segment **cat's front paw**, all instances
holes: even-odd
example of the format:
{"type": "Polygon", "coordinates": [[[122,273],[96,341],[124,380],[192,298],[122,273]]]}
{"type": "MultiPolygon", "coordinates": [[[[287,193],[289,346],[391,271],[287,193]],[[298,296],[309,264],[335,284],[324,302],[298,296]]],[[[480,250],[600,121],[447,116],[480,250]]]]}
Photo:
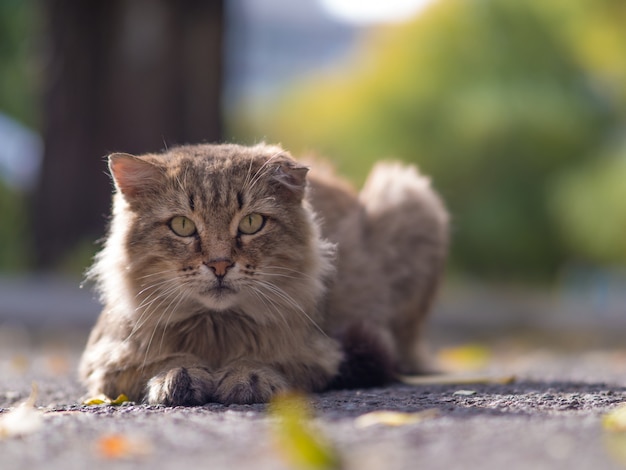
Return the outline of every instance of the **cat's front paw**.
{"type": "Polygon", "coordinates": [[[214,396],[215,400],[221,403],[228,404],[242,404],[263,403],[268,402],[275,394],[285,391],[289,388],[288,384],[285,378],[276,371],[268,367],[255,367],[247,365],[235,365],[223,369],[217,372],[216,376],[218,380],[214,396]]]}
{"type": "Polygon", "coordinates": [[[161,373],[153,377],[148,383],[146,397],[147,402],[151,404],[162,404],[170,406],[188,406],[201,405],[211,401],[215,388],[215,382],[209,371],[203,368],[195,367],[176,367],[161,373]]]}

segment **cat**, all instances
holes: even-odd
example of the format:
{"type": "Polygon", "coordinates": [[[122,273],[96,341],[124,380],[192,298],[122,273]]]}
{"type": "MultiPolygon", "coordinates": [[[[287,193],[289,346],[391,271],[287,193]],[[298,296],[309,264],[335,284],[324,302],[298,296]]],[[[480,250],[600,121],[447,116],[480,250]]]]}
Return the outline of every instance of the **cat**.
{"type": "Polygon", "coordinates": [[[420,332],[440,280],[447,253],[448,217],[442,201],[416,168],[396,163],[377,163],[359,194],[328,169],[305,166],[280,147],[263,144],[249,147],[232,144],[183,145],[155,155],[112,154],[108,160],[115,188],[109,233],[88,274],[99,292],[104,308],[90,335],[80,363],[80,376],[91,395],[102,393],[113,398],[124,392],[132,401],[170,405],[201,405],[211,401],[225,404],[267,402],[276,394],[290,390],[316,392],[331,388],[351,388],[385,384],[398,375],[423,371],[420,332]]]}

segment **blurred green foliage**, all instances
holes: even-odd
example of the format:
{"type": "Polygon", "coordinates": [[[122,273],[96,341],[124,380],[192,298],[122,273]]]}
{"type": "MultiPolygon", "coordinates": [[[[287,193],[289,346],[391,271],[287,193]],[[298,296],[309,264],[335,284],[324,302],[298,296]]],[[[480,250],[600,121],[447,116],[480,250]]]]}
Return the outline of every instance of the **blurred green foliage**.
{"type": "Polygon", "coordinates": [[[28,216],[25,199],[22,195],[6,187],[0,179],[0,272],[5,271],[18,271],[23,269],[27,266],[31,260],[28,250],[31,240],[26,229],[28,216]]]}
{"type": "MultiPolygon", "coordinates": [[[[37,53],[38,41],[41,22],[41,4],[34,0],[0,0],[0,111],[18,121],[32,128],[37,128],[39,124],[40,55],[37,53]]],[[[3,184],[0,179],[0,271],[13,271],[26,269],[32,260],[29,255],[32,239],[29,235],[28,227],[29,223],[27,201],[27,194],[3,184]]]]}
{"type": "Polygon", "coordinates": [[[626,143],[611,149],[585,164],[563,175],[556,186],[552,202],[553,214],[562,230],[561,235],[567,246],[572,252],[608,266],[626,265],[626,143]]]}
{"type": "Polygon", "coordinates": [[[36,52],[37,47],[42,46],[38,42],[41,23],[41,5],[36,0],[1,0],[0,5],[0,111],[10,116],[31,128],[37,128],[39,123],[38,91],[40,85],[39,80],[41,75],[40,66],[40,57],[36,52]]]}
{"type": "MultiPolygon", "coordinates": [[[[279,142],[297,154],[313,150],[334,160],[341,171],[360,184],[377,158],[398,158],[416,163],[430,176],[446,200],[453,217],[453,264],[460,270],[491,278],[550,279],[569,260],[608,265],[626,265],[626,122],[626,2],[620,0],[440,0],[407,25],[382,28],[367,36],[352,61],[333,73],[313,77],[286,90],[277,102],[263,103],[249,119],[238,115],[239,135],[254,141],[261,137],[279,142]]],[[[41,3],[34,0],[1,0],[0,5],[0,111],[35,129],[39,126],[40,67],[46,51],[39,42],[42,30],[41,3]]],[[[26,197],[0,184],[0,270],[28,267],[29,238],[26,197]]],[[[79,246],[77,253],[94,250],[79,246]]]]}
{"type": "Polygon", "coordinates": [[[458,269],[488,278],[536,280],[551,279],[565,262],[574,259],[593,263],[626,262],[626,216],[625,209],[626,153],[606,155],[605,149],[626,133],[626,1],[616,0],[440,0],[407,25],[384,28],[367,37],[353,61],[343,69],[299,83],[239,129],[248,137],[278,141],[298,155],[312,149],[334,160],[341,171],[361,183],[375,159],[392,157],[415,162],[432,178],[451,210],[453,229],[453,263],[458,269]]]}

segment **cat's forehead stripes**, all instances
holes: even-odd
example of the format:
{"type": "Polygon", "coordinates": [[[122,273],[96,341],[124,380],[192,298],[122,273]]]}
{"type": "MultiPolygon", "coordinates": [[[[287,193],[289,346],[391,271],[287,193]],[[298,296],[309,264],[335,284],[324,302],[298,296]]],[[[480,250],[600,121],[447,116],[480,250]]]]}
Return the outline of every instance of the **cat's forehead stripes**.
{"type": "Polygon", "coordinates": [[[277,211],[277,197],[281,198],[285,194],[278,183],[285,184],[287,188],[294,188],[293,184],[298,184],[298,178],[292,179],[290,175],[280,172],[285,168],[293,168],[292,164],[293,160],[288,153],[277,147],[261,145],[254,147],[244,147],[236,145],[212,145],[208,144],[175,148],[163,154],[152,154],[140,157],[155,164],[166,178],[162,183],[162,201],[170,201],[170,208],[194,213],[208,220],[229,217],[240,211],[277,211]]]}
{"type": "Polygon", "coordinates": [[[242,192],[241,190],[237,192],[237,197],[238,209],[240,210],[243,208],[244,204],[244,197],[242,192]]]}
{"type": "MultiPolygon", "coordinates": [[[[243,182],[241,175],[243,165],[230,161],[217,159],[211,159],[206,156],[195,156],[181,159],[176,166],[170,169],[170,180],[174,182],[174,189],[180,189],[185,199],[181,199],[181,203],[186,204],[192,212],[205,212],[214,209],[232,208],[231,210],[240,210],[244,207],[247,197],[242,190],[243,182]]],[[[245,163],[246,171],[249,163],[245,163]]]]}

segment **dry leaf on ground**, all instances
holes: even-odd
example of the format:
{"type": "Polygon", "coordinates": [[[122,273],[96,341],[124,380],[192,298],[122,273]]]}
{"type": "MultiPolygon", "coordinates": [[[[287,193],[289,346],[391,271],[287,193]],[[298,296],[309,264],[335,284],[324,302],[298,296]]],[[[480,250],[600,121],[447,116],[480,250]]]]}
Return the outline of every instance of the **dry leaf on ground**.
{"type": "Polygon", "coordinates": [[[626,404],[624,404],[603,416],[602,421],[603,426],[606,430],[616,432],[626,432],[626,404]]]}
{"type": "Polygon", "coordinates": [[[102,394],[97,396],[89,398],[83,401],[82,404],[87,406],[106,405],[118,406],[131,402],[125,394],[120,394],[116,399],[112,399],[102,394]]]}
{"type": "Polygon", "coordinates": [[[473,370],[481,369],[487,366],[492,356],[492,352],[488,347],[478,344],[469,344],[461,346],[439,350],[437,355],[437,359],[443,369],[452,371],[473,370]]]}
{"type": "Polygon", "coordinates": [[[153,446],[149,440],[141,437],[124,435],[125,434],[109,434],[101,437],[96,441],[95,450],[98,456],[107,459],[131,459],[146,456],[153,452],[153,446]]]}
{"type": "Polygon", "coordinates": [[[458,390],[452,393],[455,396],[471,396],[476,394],[477,392],[474,390],[458,390]]]}
{"type": "Polygon", "coordinates": [[[35,402],[37,395],[37,386],[33,383],[31,394],[28,399],[9,411],[0,415],[0,438],[6,438],[26,435],[34,432],[41,428],[43,424],[43,413],[35,407],[35,402]]]}
{"type": "Polygon", "coordinates": [[[407,413],[407,412],[386,411],[384,410],[371,412],[361,415],[355,419],[355,427],[362,428],[376,425],[395,426],[401,426],[413,424],[435,417],[440,413],[435,409],[429,409],[424,411],[407,413]]]}

